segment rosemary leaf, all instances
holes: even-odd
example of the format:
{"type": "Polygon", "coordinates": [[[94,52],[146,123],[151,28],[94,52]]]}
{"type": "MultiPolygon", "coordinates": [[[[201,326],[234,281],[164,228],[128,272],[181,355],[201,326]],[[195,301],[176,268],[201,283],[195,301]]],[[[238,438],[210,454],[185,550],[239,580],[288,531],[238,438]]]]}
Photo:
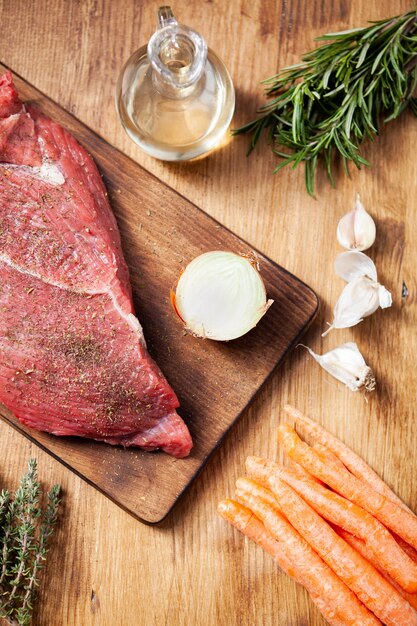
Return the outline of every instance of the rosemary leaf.
{"type": "Polygon", "coordinates": [[[293,168],[304,161],[306,187],[309,194],[314,195],[314,176],[319,157],[323,160],[329,180],[334,185],[331,165],[337,155],[341,159],[346,173],[349,160],[358,168],[369,164],[361,154],[361,144],[365,138],[373,139],[377,135],[381,116],[387,123],[402,114],[409,107],[417,116],[417,101],[414,95],[417,84],[417,10],[415,9],[401,15],[377,22],[371,22],[369,26],[325,35],[316,39],[323,44],[304,55],[301,63],[283,69],[276,75],[263,81],[269,101],[259,109],[260,117],[235,130],[233,134],[250,133],[251,139],[248,154],[252,151],[266,130],[273,152],[284,161],[274,168],[274,173],[290,163],[293,168]]]}

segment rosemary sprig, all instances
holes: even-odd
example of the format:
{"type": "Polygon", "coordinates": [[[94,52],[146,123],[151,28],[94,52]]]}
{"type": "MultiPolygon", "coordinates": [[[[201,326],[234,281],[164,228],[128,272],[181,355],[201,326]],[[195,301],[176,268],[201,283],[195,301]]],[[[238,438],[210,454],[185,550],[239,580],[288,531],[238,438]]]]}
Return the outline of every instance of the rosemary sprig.
{"type": "Polygon", "coordinates": [[[306,54],[299,64],[286,68],[262,83],[266,85],[266,95],[272,99],[260,109],[261,116],[238,129],[234,133],[252,133],[248,154],[252,151],[262,135],[267,132],[274,153],[282,159],[275,169],[274,174],[286,165],[296,166],[304,162],[306,187],[309,194],[314,195],[314,176],[318,160],[323,159],[330,182],[334,185],[332,166],[337,155],[341,157],[345,172],[349,161],[353,162],[358,169],[369,164],[361,154],[360,145],[366,137],[371,139],[378,134],[381,117],[387,122],[396,118],[409,106],[417,116],[417,99],[413,96],[417,83],[417,9],[402,15],[370,24],[366,27],[325,35],[316,39],[324,44],[306,54]]]}
{"type": "Polygon", "coordinates": [[[48,495],[48,502],[44,510],[41,504],[42,493],[40,484],[37,479],[37,460],[30,459],[28,469],[13,497],[6,491],[0,493],[0,617],[12,626],[30,626],[34,600],[39,581],[39,574],[45,560],[48,549],[48,541],[53,532],[58,513],[60,486],[54,485],[48,495]]]}

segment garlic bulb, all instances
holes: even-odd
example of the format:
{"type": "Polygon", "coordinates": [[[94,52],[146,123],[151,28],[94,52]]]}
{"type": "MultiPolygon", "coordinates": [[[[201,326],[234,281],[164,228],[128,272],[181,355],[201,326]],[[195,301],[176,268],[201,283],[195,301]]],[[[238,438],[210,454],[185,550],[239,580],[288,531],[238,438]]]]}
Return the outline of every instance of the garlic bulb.
{"type": "Polygon", "coordinates": [[[360,200],[358,193],[354,209],[340,219],[337,229],[337,239],[341,246],[349,250],[357,250],[362,251],[367,249],[372,246],[375,240],[376,232],[376,227],[373,218],[367,213],[360,200]]]}
{"type": "Polygon", "coordinates": [[[326,335],[334,328],[346,328],[354,326],[373,313],[380,307],[385,308],[391,306],[392,300],[390,292],[384,287],[375,281],[365,276],[359,276],[347,284],[341,294],[334,308],[334,318],[332,323],[322,336],[326,335]]]}
{"type": "Polygon", "coordinates": [[[211,251],[196,257],[186,268],[179,278],[175,291],[170,297],[175,310],[183,322],[186,329],[196,336],[219,341],[226,341],[240,337],[256,326],[273,301],[267,300],[265,287],[254,260],[231,252],[221,251],[211,251]]]}
{"type": "Polygon", "coordinates": [[[371,369],[366,363],[355,342],[348,342],[322,355],[319,355],[309,348],[305,346],[309,352],[320,365],[324,369],[335,378],[344,383],[350,390],[355,391],[364,388],[368,391],[373,391],[376,385],[376,381],[371,369]]]}

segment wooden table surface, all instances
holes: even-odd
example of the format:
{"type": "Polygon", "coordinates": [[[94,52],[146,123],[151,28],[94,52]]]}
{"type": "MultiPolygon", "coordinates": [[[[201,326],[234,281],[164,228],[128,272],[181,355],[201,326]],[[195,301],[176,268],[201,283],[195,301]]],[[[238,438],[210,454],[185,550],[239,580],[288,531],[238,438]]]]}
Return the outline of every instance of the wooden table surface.
{"type": "MultiPolygon", "coordinates": [[[[210,626],[226,624],[230,626],[318,626],[324,623],[304,592],[293,584],[259,548],[249,544],[216,516],[217,501],[233,492],[235,478],[242,473],[247,454],[277,455],[276,429],[287,401],[315,416],[365,458],[413,509],[417,508],[414,478],[417,470],[415,397],[417,374],[415,365],[417,256],[414,249],[417,220],[415,209],[417,121],[409,114],[389,125],[375,143],[364,150],[374,167],[337,180],[337,189],[331,189],[321,174],[317,181],[317,201],[305,194],[303,172],[286,170],[272,177],[274,159],[265,148],[246,160],[246,139],[236,139],[203,160],[187,164],[164,164],[142,154],[123,132],[114,109],[114,89],[118,71],[129,55],[152,35],[156,19],[156,2],[132,0],[0,0],[0,59],[128,155],[275,260],[310,284],[322,298],[321,312],[304,341],[320,353],[348,340],[356,341],[377,375],[378,389],[369,400],[333,381],[300,348],[294,352],[266,387],[162,527],[148,527],[135,520],[4,423],[0,423],[0,484],[15,485],[31,454],[38,459],[40,478],[46,482],[58,481],[64,486],[65,504],[40,596],[33,626],[210,626]],[[331,266],[339,250],[335,235],[337,220],[352,207],[356,190],[376,220],[378,235],[370,254],[376,263],[381,281],[393,292],[394,306],[371,317],[354,329],[335,331],[322,340],[321,333],[342,287],[331,266]],[[408,299],[401,298],[403,280],[409,291],[408,299]]],[[[263,98],[259,81],[298,59],[320,33],[349,28],[405,11],[412,5],[406,0],[345,0],[277,1],[243,0],[177,1],[173,8],[180,20],[200,31],[229,67],[237,92],[236,125],[250,118],[263,98]]]]}

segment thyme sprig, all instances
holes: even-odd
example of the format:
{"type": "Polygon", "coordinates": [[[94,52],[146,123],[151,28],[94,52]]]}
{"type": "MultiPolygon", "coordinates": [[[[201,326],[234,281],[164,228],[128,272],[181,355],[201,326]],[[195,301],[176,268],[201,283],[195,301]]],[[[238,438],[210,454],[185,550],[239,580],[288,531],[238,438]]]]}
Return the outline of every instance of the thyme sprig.
{"type": "Polygon", "coordinates": [[[417,116],[417,99],[413,96],[417,82],[417,9],[401,15],[373,23],[366,27],[325,35],[316,39],[324,44],[306,54],[299,64],[283,69],[276,75],[264,81],[269,102],[260,108],[261,116],[232,132],[252,134],[248,155],[266,131],[274,153],[283,159],[275,168],[274,173],[287,165],[297,166],[304,161],[306,187],[309,194],[314,195],[314,175],[319,158],[324,160],[328,177],[334,186],[332,167],[336,157],[340,155],[346,174],[348,161],[353,162],[358,169],[370,163],[361,155],[360,146],[366,137],[372,139],[378,134],[381,117],[386,123],[398,117],[409,106],[417,116]]]}
{"type": "Polygon", "coordinates": [[[47,505],[43,508],[41,488],[37,478],[37,464],[35,459],[29,459],[27,472],[22,478],[20,484],[13,497],[4,489],[0,494],[0,617],[12,626],[30,626],[33,604],[39,582],[39,574],[44,564],[48,548],[48,543],[56,523],[60,498],[60,487],[55,484],[49,492],[47,505]]]}

